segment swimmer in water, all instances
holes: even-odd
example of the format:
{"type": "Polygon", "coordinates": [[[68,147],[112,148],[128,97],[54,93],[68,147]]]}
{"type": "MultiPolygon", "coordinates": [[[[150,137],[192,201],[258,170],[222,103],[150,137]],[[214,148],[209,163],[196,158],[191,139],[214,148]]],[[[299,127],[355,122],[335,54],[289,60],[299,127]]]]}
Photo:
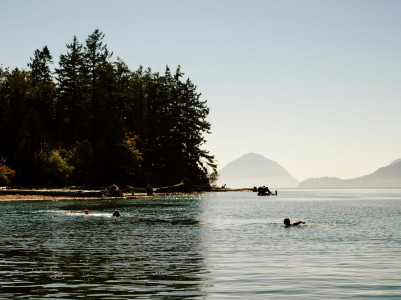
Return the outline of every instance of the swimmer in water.
{"type": "Polygon", "coordinates": [[[89,213],[88,209],[85,209],[84,212],[85,215],[88,215],[89,213]]]}
{"type": "Polygon", "coordinates": [[[301,224],[305,224],[305,222],[303,221],[298,221],[294,223],[291,224],[290,220],[291,219],[287,218],[285,220],[284,218],[284,223],[286,227],[293,226],[297,226],[301,224]]]}
{"type": "Polygon", "coordinates": [[[120,217],[121,215],[121,213],[117,210],[115,209],[112,216],[115,217],[120,217]]]}

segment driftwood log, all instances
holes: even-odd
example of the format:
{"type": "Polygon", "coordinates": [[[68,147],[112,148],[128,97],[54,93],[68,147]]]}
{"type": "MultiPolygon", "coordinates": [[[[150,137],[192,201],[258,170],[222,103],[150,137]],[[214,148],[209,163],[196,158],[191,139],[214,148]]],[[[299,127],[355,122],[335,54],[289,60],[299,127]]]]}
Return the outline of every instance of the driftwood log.
{"type": "Polygon", "coordinates": [[[190,181],[191,180],[185,179],[178,184],[164,187],[160,187],[155,189],[154,192],[159,193],[189,193],[193,192],[193,187],[190,181]]]}
{"type": "Polygon", "coordinates": [[[192,192],[192,188],[187,186],[184,184],[181,183],[179,184],[169,186],[156,188],[155,191],[157,193],[177,193],[181,192],[184,193],[188,193],[192,192]]]}

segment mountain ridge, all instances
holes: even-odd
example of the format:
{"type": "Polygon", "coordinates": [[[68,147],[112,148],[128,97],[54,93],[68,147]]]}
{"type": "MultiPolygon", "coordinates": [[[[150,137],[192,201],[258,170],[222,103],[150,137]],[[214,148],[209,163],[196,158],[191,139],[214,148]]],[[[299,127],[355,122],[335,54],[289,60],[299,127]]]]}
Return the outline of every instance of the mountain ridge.
{"type": "Polygon", "coordinates": [[[310,178],[303,181],[299,183],[298,187],[307,188],[330,188],[353,187],[401,187],[401,159],[397,159],[387,166],[379,168],[374,172],[370,174],[354,178],[348,179],[343,179],[335,177],[330,177],[310,178]]]}

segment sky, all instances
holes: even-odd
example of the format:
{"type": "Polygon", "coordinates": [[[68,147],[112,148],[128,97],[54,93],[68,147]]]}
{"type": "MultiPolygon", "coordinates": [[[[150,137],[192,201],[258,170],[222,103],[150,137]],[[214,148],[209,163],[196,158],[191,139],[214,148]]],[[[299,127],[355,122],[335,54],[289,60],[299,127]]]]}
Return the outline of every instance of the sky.
{"type": "Polygon", "coordinates": [[[121,58],[134,71],[141,65],[163,74],[167,65],[173,70],[178,66],[195,84],[210,108],[208,120],[212,125],[212,134],[206,135],[207,143],[203,146],[215,156],[220,169],[233,160],[249,152],[257,153],[277,162],[298,180],[327,176],[346,179],[369,174],[401,157],[401,65],[401,1],[395,0],[242,0],[168,0],[127,1],[81,0],[0,0],[0,67],[26,68],[35,50],[47,45],[57,66],[59,56],[67,51],[65,46],[73,40],[74,34],[82,44],[95,29],[103,31],[108,49],[114,53],[113,59],[121,58]]]}

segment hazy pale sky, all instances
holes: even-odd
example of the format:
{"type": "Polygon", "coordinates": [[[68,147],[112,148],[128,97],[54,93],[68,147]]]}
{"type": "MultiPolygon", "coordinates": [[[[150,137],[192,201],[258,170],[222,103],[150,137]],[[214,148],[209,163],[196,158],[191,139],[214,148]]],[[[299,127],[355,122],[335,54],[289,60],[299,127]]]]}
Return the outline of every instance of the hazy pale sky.
{"type": "Polygon", "coordinates": [[[121,57],[133,71],[141,65],[163,73],[167,64],[173,70],[180,64],[184,72],[198,87],[211,110],[208,120],[212,123],[212,134],[207,136],[206,148],[214,154],[221,168],[231,161],[249,152],[255,152],[275,161],[287,169],[296,179],[303,180],[312,177],[330,176],[349,178],[365,175],[401,157],[401,37],[401,0],[288,0],[262,1],[204,0],[135,1],[71,0],[67,1],[47,0],[0,0],[0,66],[25,68],[35,49],[41,49],[45,44],[49,47],[55,62],[66,50],[65,44],[70,43],[75,34],[82,43],[98,27],[104,34],[109,50],[114,52],[113,58],[121,57]]]}

